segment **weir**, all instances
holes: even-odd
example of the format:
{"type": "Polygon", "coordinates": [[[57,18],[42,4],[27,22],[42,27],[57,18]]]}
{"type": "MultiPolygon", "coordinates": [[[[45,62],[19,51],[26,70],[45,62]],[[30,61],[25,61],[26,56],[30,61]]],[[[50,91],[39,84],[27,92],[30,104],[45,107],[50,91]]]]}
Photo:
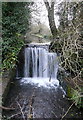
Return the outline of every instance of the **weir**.
{"type": "Polygon", "coordinates": [[[41,45],[38,45],[34,46],[30,46],[25,48],[25,58],[24,62],[25,60],[24,67],[24,77],[22,78],[22,82],[26,82],[24,83],[30,82],[31,84],[31,82],[42,85],[45,86],[43,85],[50,84],[51,86],[51,82],[53,84],[59,85],[59,80],[58,82],[57,77],[58,65],[57,54],[55,53],[49,52],[49,46],[42,45],[40,46],[41,45]]]}
{"type": "Polygon", "coordinates": [[[58,68],[57,57],[56,53],[49,53],[47,49],[39,47],[27,47],[29,48],[25,48],[25,62],[24,73],[24,77],[36,77],[49,78],[47,77],[56,78],[57,76],[57,72],[58,68]]]}
{"type": "MultiPolygon", "coordinates": [[[[69,101],[65,97],[65,92],[59,83],[59,80],[57,80],[58,62],[56,53],[49,52],[49,45],[30,45],[26,47],[25,47],[20,54],[19,60],[18,64],[19,62],[17,73],[17,77],[19,78],[14,79],[12,83],[15,83],[10,85],[12,86],[11,87],[5,103],[5,105],[6,107],[15,108],[15,110],[10,112],[8,111],[4,111],[3,115],[6,116],[8,117],[6,118],[11,118],[11,120],[20,120],[23,118],[24,120],[31,119],[35,119],[39,118],[41,119],[45,118],[50,119],[60,119],[66,112],[69,109],[70,105],[69,101]],[[22,110],[22,113],[19,111],[22,110]],[[20,106],[22,107],[19,107],[20,106]]],[[[78,116],[76,111],[73,109],[72,108],[73,113],[78,116]]],[[[70,111],[70,117],[72,117],[70,111]]],[[[69,118],[69,115],[68,116],[69,118]]]]}

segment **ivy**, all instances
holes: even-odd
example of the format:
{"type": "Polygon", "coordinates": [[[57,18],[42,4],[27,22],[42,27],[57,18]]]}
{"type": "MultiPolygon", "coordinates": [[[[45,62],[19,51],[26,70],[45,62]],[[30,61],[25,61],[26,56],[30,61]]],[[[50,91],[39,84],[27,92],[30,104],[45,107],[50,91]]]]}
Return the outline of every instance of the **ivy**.
{"type": "Polygon", "coordinates": [[[30,11],[28,5],[29,7],[29,3],[23,2],[6,2],[2,3],[2,16],[3,14],[2,19],[2,36],[3,40],[2,47],[2,55],[3,69],[9,69],[15,67],[17,59],[18,54],[20,50],[24,44],[24,36],[26,32],[29,28],[29,27],[30,11]]]}

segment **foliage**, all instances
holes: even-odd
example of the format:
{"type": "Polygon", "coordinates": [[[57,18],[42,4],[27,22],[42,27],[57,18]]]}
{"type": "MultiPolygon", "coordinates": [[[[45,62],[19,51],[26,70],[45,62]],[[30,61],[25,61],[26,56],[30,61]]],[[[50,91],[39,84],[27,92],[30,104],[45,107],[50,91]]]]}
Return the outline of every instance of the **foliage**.
{"type": "Polygon", "coordinates": [[[73,92],[71,100],[75,101],[75,105],[79,107],[83,107],[83,105],[82,101],[83,97],[81,93],[81,91],[75,90],[73,90],[73,92]]]}
{"type": "Polygon", "coordinates": [[[29,4],[25,2],[6,2],[8,3],[4,2],[6,3],[2,3],[2,16],[3,14],[2,19],[2,32],[3,36],[2,34],[3,39],[2,50],[3,56],[2,54],[3,59],[2,57],[3,61],[3,69],[9,69],[14,67],[17,60],[17,56],[21,48],[24,44],[24,36],[26,32],[26,30],[30,27],[28,27],[29,25],[30,11],[28,6],[29,4]]]}
{"type": "Polygon", "coordinates": [[[82,61],[83,54],[82,56],[83,49],[82,38],[82,34],[81,25],[82,27],[81,15],[82,3],[72,3],[74,4],[70,3],[67,3],[66,2],[66,7],[64,4],[65,4],[64,2],[63,4],[61,4],[65,6],[64,7],[64,9],[60,11],[63,14],[60,14],[60,19],[61,17],[60,21],[59,32],[59,36],[58,34],[59,38],[58,45],[60,46],[61,52],[61,57],[60,55],[61,62],[61,66],[63,66],[66,71],[68,71],[75,76],[81,73],[82,72],[83,64],[83,59],[82,61]],[[67,16],[70,15],[70,18],[67,16]],[[80,10],[80,14],[79,12],[80,10]]]}
{"type": "Polygon", "coordinates": [[[83,61],[83,57],[82,53],[83,51],[82,36],[82,32],[81,28],[82,24],[81,17],[82,7],[82,3],[76,4],[77,3],[73,3],[73,5],[68,3],[67,7],[67,11],[69,9],[68,13],[66,10],[66,12],[72,16],[72,19],[68,19],[68,17],[65,18],[67,18],[66,21],[66,25],[65,22],[63,28],[64,33],[62,32],[61,31],[60,37],[61,37],[63,41],[62,48],[61,57],[60,55],[62,62],[61,61],[61,66],[63,66],[66,71],[68,71],[73,78],[71,79],[70,80],[70,84],[72,81],[75,86],[74,90],[73,91],[71,99],[75,101],[75,105],[79,107],[82,107],[81,93],[82,95],[83,91],[79,91],[79,89],[76,89],[77,85],[80,89],[81,88],[80,83],[80,81],[82,81],[83,61]],[[80,14],[79,12],[80,10],[80,14]]]}
{"type": "MultiPolygon", "coordinates": [[[[77,86],[81,87],[83,85],[79,83],[82,83],[83,71],[83,44],[82,40],[83,36],[82,25],[82,16],[83,16],[82,12],[82,8],[83,2],[76,3],[72,2],[74,3],[69,2],[65,3],[66,2],[62,3],[61,3],[59,7],[58,15],[60,16],[60,25],[58,29],[59,33],[58,35],[58,39],[54,39],[56,40],[52,43],[52,49],[56,51],[57,50],[59,52],[60,66],[62,66],[65,70],[67,72],[70,74],[70,78],[72,79],[66,78],[69,79],[70,85],[71,83],[77,86]]],[[[79,95],[80,95],[80,91],[75,88],[77,87],[74,87],[74,90],[72,98],[75,102],[76,100],[76,105],[77,105],[81,106],[81,103],[79,95]],[[76,96],[78,97],[75,97],[76,96]]],[[[83,93],[83,89],[81,92],[83,93]]]]}
{"type": "Polygon", "coordinates": [[[79,87],[79,85],[77,89],[74,89],[68,86],[68,90],[67,93],[69,98],[70,96],[70,100],[73,100],[75,104],[78,108],[83,107],[83,102],[81,101],[83,101],[82,88],[79,87]]]}

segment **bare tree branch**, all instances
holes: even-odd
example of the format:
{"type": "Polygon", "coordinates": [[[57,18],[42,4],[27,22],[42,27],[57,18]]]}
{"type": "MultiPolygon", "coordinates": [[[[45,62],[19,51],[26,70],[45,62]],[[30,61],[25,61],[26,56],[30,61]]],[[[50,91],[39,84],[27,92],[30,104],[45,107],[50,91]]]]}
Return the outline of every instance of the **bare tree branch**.
{"type": "Polygon", "coordinates": [[[17,103],[18,105],[22,114],[23,119],[25,120],[25,118],[22,107],[21,106],[18,101],[17,103]]]}
{"type": "Polygon", "coordinates": [[[67,115],[69,111],[75,103],[76,102],[73,102],[66,112],[62,117],[61,120],[63,120],[63,118],[67,115]]]}
{"type": "Polygon", "coordinates": [[[0,106],[0,109],[9,110],[15,110],[15,108],[10,108],[2,106],[0,106]]]}

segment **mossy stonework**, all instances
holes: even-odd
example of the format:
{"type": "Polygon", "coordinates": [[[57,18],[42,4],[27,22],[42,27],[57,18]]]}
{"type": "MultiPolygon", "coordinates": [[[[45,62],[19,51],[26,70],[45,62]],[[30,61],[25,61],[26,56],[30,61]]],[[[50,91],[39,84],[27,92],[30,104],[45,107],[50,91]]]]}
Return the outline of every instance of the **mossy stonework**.
{"type": "Polygon", "coordinates": [[[2,78],[2,102],[3,104],[5,100],[9,90],[10,86],[11,83],[15,76],[15,72],[16,70],[14,68],[10,70],[4,72],[2,78]]]}

